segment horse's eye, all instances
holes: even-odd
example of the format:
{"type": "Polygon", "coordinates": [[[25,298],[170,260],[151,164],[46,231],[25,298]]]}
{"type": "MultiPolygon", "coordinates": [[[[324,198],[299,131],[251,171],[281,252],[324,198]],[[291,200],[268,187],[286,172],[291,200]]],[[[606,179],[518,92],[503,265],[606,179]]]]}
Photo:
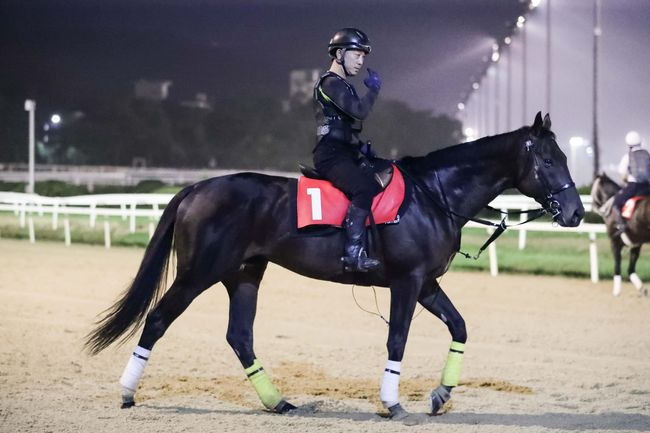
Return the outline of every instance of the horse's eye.
{"type": "Polygon", "coordinates": [[[553,165],[553,161],[550,159],[544,159],[544,165],[547,167],[549,167],[553,165]]]}

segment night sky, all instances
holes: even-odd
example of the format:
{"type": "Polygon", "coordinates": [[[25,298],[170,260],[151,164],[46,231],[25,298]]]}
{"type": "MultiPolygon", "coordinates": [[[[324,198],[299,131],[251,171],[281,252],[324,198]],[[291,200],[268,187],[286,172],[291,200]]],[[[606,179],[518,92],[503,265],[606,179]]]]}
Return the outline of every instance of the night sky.
{"type": "MultiPolygon", "coordinates": [[[[326,1],[272,0],[29,0],[0,0],[0,96],[16,101],[34,97],[41,108],[72,107],[80,98],[133,93],[133,83],[141,78],[173,80],[169,96],[176,101],[193,98],[196,92],[206,92],[213,104],[225,104],[236,98],[249,100],[260,97],[288,98],[288,72],[293,69],[326,69],[329,65],[326,45],[336,29],[352,26],[365,30],[371,40],[374,50],[365,64],[379,72],[383,80],[381,99],[399,99],[414,108],[431,110],[437,114],[456,115],[456,106],[486,67],[492,44],[510,31],[517,16],[528,9],[528,0],[330,0],[326,1]]],[[[502,132],[530,123],[538,110],[550,111],[558,141],[568,155],[570,136],[585,137],[587,145],[578,150],[574,177],[583,183],[590,178],[589,140],[593,138],[593,0],[552,0],[552,104],[545,108],[546,78],[546,22],[549,0],[542,0],[539,8],[527,14],[527,106],[522,107],[522,32],[514,31],[511,48],[502,52],[502,60],[497,65],[502,105],[489,107],[490,125],[479,129],[479,137],[502,132]],[[512,122],[506,123],[504,59],[512,58],[512,122]]],[[[602,0],[602,30],[599,59],[599,142],[603,168],[615,176],[614,166],[626,150],[623,138],[627,130],[636,129],[650,142],[650,47],[650,0],[602,0]]],[[[477,128],[476,103],[492,91],[483,79],[481,89],[471,95],[460,118],[466,126],[477,128]]],[[[360,88],[362,76],[352,81],[360,88]]]]}
{"type": "Polygon", "coordinates": [[[288,72],[295,68],[325,68],[329,65],[326,46],[333,33],[341,27],[354,26],[366,31],[373,45],[373,52],[366,64],[379,72],[383,80],[382,97],[402,100],[415,108],[424,108],[453,114],[461,93],[466,90],[471,76],[481,69],[482,57],[488,53],[493,38],[506,33],[506,23],[512,23],[526,6],[518,0],[401,0],[360,1],[356,0],[302,1],[294,0],[164,0],[99,1],[95,0],[37,1],[4,0],[0,6],[0,50],[3,62],[0,71],[0,87],[24,92],[38,99],[68,100],[76,95],[100,95],[131,91],[133,82],[140,78],[172,80],[171,96],[178,99],[190,98],[197,92],[205,92],[216,102],[254,96],[286,98],[288,91],[288,72]]]}

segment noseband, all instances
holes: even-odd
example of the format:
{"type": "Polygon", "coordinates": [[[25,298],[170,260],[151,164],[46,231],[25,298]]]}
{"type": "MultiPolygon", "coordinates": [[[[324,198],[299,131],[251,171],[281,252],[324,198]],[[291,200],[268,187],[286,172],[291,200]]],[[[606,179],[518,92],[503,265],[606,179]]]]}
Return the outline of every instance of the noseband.
{"type": "Polygon", "coordinates": [[[542,170],[540,170],[541,165],[540,156],[534,149],[535,143],[530,139],[525,142],[526,151],[532,156],[533,168],[536,178],[539,179],[545,192],[544,202],[542,204],[543,208],[550,214],[554,220],[562,213],[561,203],[553,196],[575,186],[575,182],[571,181],[555,188],[553,188],[542,170]]]}

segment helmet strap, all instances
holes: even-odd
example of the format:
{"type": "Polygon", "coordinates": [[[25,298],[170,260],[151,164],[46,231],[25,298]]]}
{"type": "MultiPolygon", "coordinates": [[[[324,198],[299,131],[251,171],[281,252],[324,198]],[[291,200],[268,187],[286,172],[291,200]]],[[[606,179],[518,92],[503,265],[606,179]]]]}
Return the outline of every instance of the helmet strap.
{"type": "Polygon", "coordinates": [[[337,64],[341,65],[345,74],[346,77],[350,76],[350,75],[347,70],[345,63],[344,58],[346,51],[346,49],[345,48],[341,48],[341,53],[342,53],[340,61],[337,56],[336,59],[337,64]]]}

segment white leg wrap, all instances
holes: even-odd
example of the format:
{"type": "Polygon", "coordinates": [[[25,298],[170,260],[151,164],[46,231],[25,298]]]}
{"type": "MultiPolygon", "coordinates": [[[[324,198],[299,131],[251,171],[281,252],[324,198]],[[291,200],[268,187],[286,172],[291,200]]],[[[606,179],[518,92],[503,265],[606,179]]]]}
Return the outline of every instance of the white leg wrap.
{"type": "Polygon", "coordinates": [[[625,232],[620,235],[621,240],[625,243],[623,244],[627,245],[628,247],[632,247],[635,245],[631,240],[628,235],[625,232]]]}
{"type": "Polygon", "coordinates": [[[621,280],[621,275],[614,275],[613,282],[613,295],[615,296],[619,296],[621,292],[621,284],[622,278],[621,280]]]}
{"type": "Polygon", "coordinates": [[[138,346],[137,345],[127,364],[119,382],[122,387],[122,393],[123,397],[133,397],[151,352],[151,351],[138,346]]]}
{"type": "Polygon", "coordinates": [[[643,283],[636,273],[632,273],[629,277],[632,283],[637,290],[641,290],[643,286],[643,283]]]}
{"type": "Polygon", "coordinates": [[[399,385],[401,366],[401,362],[387,360],[380,391],[380,398],[384,407],[389,408],[399,403],[399,385]]]}

